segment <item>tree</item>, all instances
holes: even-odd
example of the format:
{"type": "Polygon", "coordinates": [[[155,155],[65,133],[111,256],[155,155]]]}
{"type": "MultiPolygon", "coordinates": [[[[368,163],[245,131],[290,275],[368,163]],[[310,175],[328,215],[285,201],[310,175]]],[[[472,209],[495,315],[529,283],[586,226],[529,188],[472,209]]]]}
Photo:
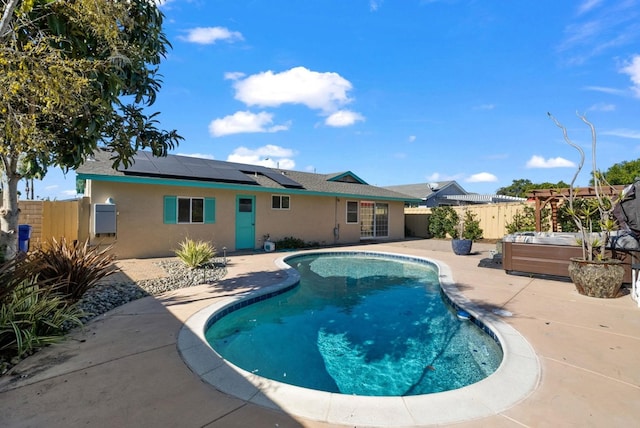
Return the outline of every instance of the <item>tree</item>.
{"type": "MultiPolygon", "coordinates": [[[[640,177],[640,159],[630,161],[624,161],[613,165],[604,172],[604,180],[611,185],[625,185],[633,183],[637,177],[640,177]]],[[[591,179],[591,185],[593,185],[593,179],[591,179]]]]}
{"type": "Polygon", "coordinates": [[[568,188],[570,185],[562,181],[555,183],[544,182],[542,183],[534,183],[527,179],[514,179],[511,185],[500,188],[495,192],[499,195],[502,195],[520,197],[526,197],[532,190],[541,189],[549,189],[568,188]]]}
{"type": "Polygon", "coordinates": [[[19,215],[17,195],[17,185],[22,176],[43,177],[51,165],[66,170],[76,168],[100,147],[110,152],[114,168],[131,164],[133,155],[140,149],[150,149],[155,156],[164,156],[183,139],[174,131],[158,130],[157,113],[147,113],[146,109],[154,103],[161,83],[158,66],[170,46],[162,30],[163,16],[155,2],[148,0],[6,0],[0,19],[0,163],[2,171],[3,202],[0,214],[0,254],[12,259],[16,252],[19,215]]]}
{"type": "Polygon", "coordinates": [[[500,188],[495,192],[499,195],[511,196],[518,197],[525,197],[533,185],[530,179],[514,179],[511,185],[504,187],[500,188]]]}

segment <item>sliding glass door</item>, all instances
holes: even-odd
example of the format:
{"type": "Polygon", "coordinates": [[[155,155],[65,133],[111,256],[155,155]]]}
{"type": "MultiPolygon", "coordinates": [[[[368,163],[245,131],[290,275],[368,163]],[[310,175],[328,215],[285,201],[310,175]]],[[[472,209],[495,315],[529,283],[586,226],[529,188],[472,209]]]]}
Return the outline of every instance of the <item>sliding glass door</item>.
{"type": "Polygon", "coordinates": [[[361,239],[370,239],[380,237],[388,237],[389,231],[388,223],[389,219],[389,211],[388,204],[384,203],[378,203],[367,201],[361,201],[360,206],[361,232],[361,239]]]}

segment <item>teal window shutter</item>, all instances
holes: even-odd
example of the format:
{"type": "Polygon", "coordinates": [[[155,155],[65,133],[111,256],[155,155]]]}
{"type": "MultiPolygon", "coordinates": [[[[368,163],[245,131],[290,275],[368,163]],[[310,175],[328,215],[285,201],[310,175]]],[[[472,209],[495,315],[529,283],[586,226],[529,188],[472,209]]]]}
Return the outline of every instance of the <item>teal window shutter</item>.
{"type": "Polygon", "coordinates": [[[205,198],[204,201],[204,223],[210,224],[215,223],[215,198],[205,198]]]}
{"type": "Polygon", "coordinates": [[[177,196],[164,196],[164,224],[177,224],[177,196]]]}

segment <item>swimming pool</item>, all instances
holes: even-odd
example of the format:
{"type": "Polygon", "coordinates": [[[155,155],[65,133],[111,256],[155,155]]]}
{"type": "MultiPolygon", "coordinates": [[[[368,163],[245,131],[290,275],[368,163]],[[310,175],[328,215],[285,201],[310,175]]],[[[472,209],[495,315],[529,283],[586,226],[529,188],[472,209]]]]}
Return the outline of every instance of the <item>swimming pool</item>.
{"type": "Polygon", "coordinates": [[[178,335],[178,351],[191,371],[218,390],[234,396],[244,401],[309,419],[333,424],[393,427],[398,426],[431,425],[459,422],[497,414],[511,407],[531,394],[537,386],[540,378],[540,364],[532,347],[518,332],[489,310],[476,306],[464,296],[455,283],[449,267],[440,261],[406,254],[364,251],[353,251],[363,254],[375,254],[433,263],[437,267],[440,284],[447,299],[470,313],[472,319],[485,326],[502,345],[503,359],[495,373],[481,381],[459,389],[437,393],[397,397],[360,396],[319,391],[278,382],[241,369],[222,358],[206,341],[205,330],[213,321],[233,312],[239,307],[250,305],[255,302],[271,298],[296,285],[299,280],[299,273],[285,262],[286,257],[272,255],[283,279],[280,283],[255,289],[244,294],[230,295],[217,299],[209,306],[192,315],[185,323],[178,335]]]}
{"type": "Polygon", "coordinates": [[[290,257],[284,260],[300,273],[299,285],[277,296],[251,304],[213,321],[205,333],[208,342],[223,358],[246,371],[277,381],[302,387],[337,393],[370,396],[395,396],[418,395],[461,388],[485,378],[497,369],[502,359],[502,350],[496,340],[467,318],[459,318],[440,288],[437,267],[429,262],[372,254],[334,252],[290,257]]]}

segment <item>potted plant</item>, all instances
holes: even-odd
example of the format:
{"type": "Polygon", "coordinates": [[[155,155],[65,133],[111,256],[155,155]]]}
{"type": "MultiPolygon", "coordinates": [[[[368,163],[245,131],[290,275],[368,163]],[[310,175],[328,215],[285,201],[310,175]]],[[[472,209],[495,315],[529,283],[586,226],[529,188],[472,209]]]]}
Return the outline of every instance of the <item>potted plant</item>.
{"type": "Polygon", "coordinates": [[[456,255],[468,255],[471,251],[473,241],[482,238],[483,233],[476,215],[470,211],[465,209],[461,219],[454,210],[451,210],[456,218],[453,218],[452,227],[447,231],[452,238],[452,249],[456,255]]]}
{"type": "Polygon", "coordinates": [[[584,165],[585,159],[585,154],[583,149],[569,138],[566,128],[552,115],[547,113],[553,121],[562,131],[565,142],[578,151],[580,155],[580,161],[569,187],[569,194],[565,202],[568,206],[568,212],[578,230],[578,241],[582,248],[582,257],[571,258],[568,270],[573,283],[580,294],[595,297],[609,298],[617,296],[622,285],[624,274],[624,269],[620,260],[609,257],[606,251],[610,241],[611,232],[617,229],[617,225],[612,212],[616,202],[604,190],[607,184],[597,167],[596,156],[597,137],[594,125],[583,115],[578,114],[579,118],[589,127],[591,135],[592,161],[591,170],[595,197],[587,199],[583,199],[576,196],[575,182],[584,165]]]}

